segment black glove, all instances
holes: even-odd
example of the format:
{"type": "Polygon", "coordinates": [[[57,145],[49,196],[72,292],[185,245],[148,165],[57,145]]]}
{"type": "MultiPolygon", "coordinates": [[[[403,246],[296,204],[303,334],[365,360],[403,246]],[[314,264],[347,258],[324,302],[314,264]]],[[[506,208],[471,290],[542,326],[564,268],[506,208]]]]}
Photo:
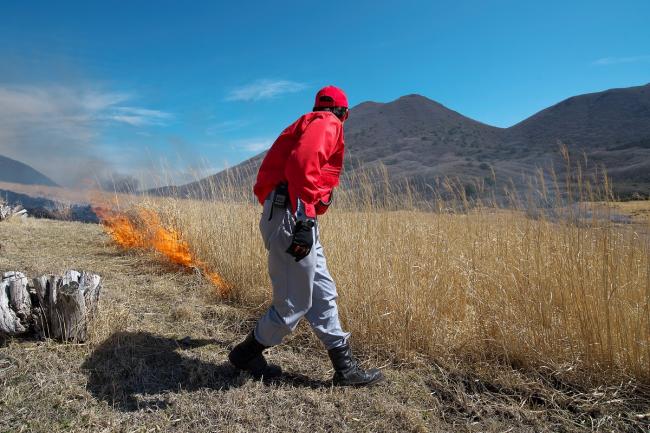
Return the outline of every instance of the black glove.
{"type": "Polygon", "coordinates": [[[331,204],[333,200],[334,191],[332,190],[330,191],[329,200],[325,203],[322,199],[317,202],[315,206],[317,216],[318,215],[323,214],[331,204]]]}
{"type": "Polygon", "coordinates": [[[285,251],[295,258],[295,261],[298,262],[307,256],[308,256],[312,248],[314,242],[313,235],[313,228],[315,224],[315,220],[310,219],[306,220],[298,220],[295,226],[291,246],[285,251]]]}

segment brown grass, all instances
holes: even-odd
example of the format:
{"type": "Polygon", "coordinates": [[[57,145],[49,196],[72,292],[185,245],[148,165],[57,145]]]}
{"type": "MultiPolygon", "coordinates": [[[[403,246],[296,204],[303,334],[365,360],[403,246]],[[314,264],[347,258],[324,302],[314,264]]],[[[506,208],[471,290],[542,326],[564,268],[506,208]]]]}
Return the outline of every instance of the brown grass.
{"type": "Polygon", "coordinates": [[[75,268],[100,273],[105,279],[100,314],[94,323],[92,340],[82,346],[13,338],[0,351],[0,431],[179,431],[183,432],[314,431],[584,432],[589,431],[641,432],[650,430],[650,237],[647,223],[621,224],[609,218],[619,206],[612,202],[607,183],[600,188],[578,176],[560,181],[552,175],[549,183],[541,172],[528,182],[529,194],[507,191],[508,209],[478,183],[474,189],[482,193],[481,201],[468,196],[466,187],[450,179],[441,184],[443,191],[427,202],[407,185],[395,186],[369,175],[347,180],[333,210],[319,220],[328,263],[339,288],[342,317],[364,365],[381,365],[389,380],[381,387],[366,389],[333,389],[328,382],[331,371],[324,351],[305,325],[268,355],[288,372],[277,383],[256,382],[234,371],[225,360],[229,348],[246,334],[270,300],[265,253],[258,235],[259,205],[252,202],[249,189],[211,185],[199,193],[217,200],[120,196],[104,199],[136,219],[148,213],[128,211],[136,207],[153,211],[188,244],[195,261],[226,279],[232,289],[224,300],[201,273],[167,264],[151,250],[125,251],[116,248],[98,226],[46,221],[9,221],[0,224],[0,270],[21,270],[33,275],[75,268]]]}
{"type": "Polygon", "coordinates": [[[615,202],[609,204],[609,206],[622,213],[630,216],[636,224],[650,226],[650,200],[639,200],[637,201],[615,202]]]}
{"type": "MultiPolygon", "coordinates": [[[[12,338],[0,351],[0,432],[135,432],[158,431],[181,432],[305,432],[575,432],[598,431],[640,432],[648,429],[648,391],[631,382],[611,386],[583,387],[567,381],[566,375],[550,371],[526,372],[491,363],[432,363],[424,358],[413,358],[410,364],[385,366],[388,383],[372,389],[333,389],[328,382],[331,372],[326,355],[308,329],[302,325],[286,344],[270,350],[269,358],[284,367],[288,374],[279,382],[264,384],[234,371],[225,360],[228,349],[251,329],[254,312],[218,302],[210,285],[196,274],[162,264],[154,255],[128,253],[117,249],[96,225],[30,219],[0,224],[0,270],[19,269],[32,275],[74,268],[95,271],[103,276],[101,307],[91,341],[81,345],[12,338]]],[[[360,360],[366,364],[380,364],[372,345],[366,343],[360,360]]],[[[251,220],[236,236],[253,236],[254,228],[251,220]]],[[[240,251],[238,260],[247,260],[257,252],[240,251]]],[[[257,209],[249,208],[251,215],[243,218],[252,219],[257,209]]]]}
{"type": "MultiPolygon", "coordinates": [[[[449,186],[456,199],[433,202],[434,212],[418,209],[411,195],[403,202],[382,183],[365,180],[361,181],[362,189],[342,194],[342,209],[335,208],[319,221],[328,262],[339,289],[342,316],[355,341],[396,361],[407,362],[421,356],[440,362],[495,362],[533,370],[543,369],[570,374],[576,382],[606,385],[630,378],[643,382],[650,382],[650,244],[646,225],[620,225],[610,220],[611,206],[601,209],[584,200],[594,196],[593,188],[586,182],[573,192],[576,205],[556,202],[549,208],[533,207],[531,196],[513,197],[515,210],[469,201],[460,188],[449,186]]],[[[260,311],[269,300],[266,254],[259,239],[258,226],[260,207],[235,194],[229,199],[217,201],[174,199],[146,199],[137,205],[156,211],[188,241],[194,255],[234,286],[229,299],[260,311]]]]}

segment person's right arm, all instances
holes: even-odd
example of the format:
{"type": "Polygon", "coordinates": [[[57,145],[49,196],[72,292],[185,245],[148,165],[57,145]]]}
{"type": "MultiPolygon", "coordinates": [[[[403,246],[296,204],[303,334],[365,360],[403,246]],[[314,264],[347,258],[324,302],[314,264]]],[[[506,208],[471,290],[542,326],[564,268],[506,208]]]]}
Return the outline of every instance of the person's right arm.
{"type": "Polygon", "coordinates": [[[322,165],[329,159],[336,146],[342,126],[341,122],[332,115],[324,115],[314,119],[306,126],[293,150],[290,154],[285,167],[285,176],[288,182],[293,208],[298,214],[302,206],[306,218],[316,218],[315,207],[321,198],[321,191],[319,185],[322,165]]]}

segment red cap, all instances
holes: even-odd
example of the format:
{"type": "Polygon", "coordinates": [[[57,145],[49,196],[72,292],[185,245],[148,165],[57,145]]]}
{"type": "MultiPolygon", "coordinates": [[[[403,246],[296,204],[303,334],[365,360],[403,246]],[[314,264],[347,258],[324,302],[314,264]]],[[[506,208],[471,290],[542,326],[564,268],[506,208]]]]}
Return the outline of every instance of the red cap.
{"type": "Polygon", "coordinates": [[[348,102],[347,97],[344,92],[340,89],[334,86],[329,85],[323,88],[316,93],[315,103],[314,107],[343,107],[348,108],[348,102]]]}

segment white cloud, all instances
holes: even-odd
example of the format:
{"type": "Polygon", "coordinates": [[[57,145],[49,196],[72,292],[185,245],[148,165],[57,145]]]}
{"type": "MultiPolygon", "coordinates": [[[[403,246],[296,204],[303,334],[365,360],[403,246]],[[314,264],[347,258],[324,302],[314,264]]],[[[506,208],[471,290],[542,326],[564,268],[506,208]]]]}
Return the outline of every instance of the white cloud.
{"type": "Polygon", "coordinates": [[[259,138],[252,138],[239,140],[231,142],[232,148],[237,149],[241,149],[250,152],[258,153],[266,150],[270,148],[274,141],[274,139],[266,137],[259,138]]]}
{"type": "Polygon", "coordinates": [[[114,113],[108,116],[109,119],[119,122],[126,123],[133,126],[160,125],[164,125],[166,120],[168,120],[172,117],[170,113],[157,110],[146,109],[134,107],[114,107],[114,113]]]}
{"type": "Polygon", "coordinates": [[[172,117],[170,113],[125,104],[134,98],[127,93],[68,86],[0,86],[0,154],[19,160],[33,166],[60,183],[72,185],[84,179],[93,178],[110,169],[109,164],[111,157],[101,148],[100,137],[102,129],[113,122],[126,123],[134,126],[161,125],[172,117]]]}
{"type": "Polygon", "coordinates": [[[307,88],[307,84],[286,80],[281,80],[261,79],[234,89],[229,92],[225,99],[228,101],[255,101],[265,99],[271,99],[283,94],[299,92],[307,88]]]}
{"type": "Polygon", "coordinates": [[[246,120],[240,119],[234,120],[228,120],[216,123],[207,127],[205,133],[208,135],[214,135],[218,133],[230,132],[238,130],[250,124],[250,122],[246,120]]]}
{"type": "Polygon", "coordinates": [[[100,111],[130,99],[129,95],[125,93],[90,91],[89,91],[81,93],[81,105],[88,110],[93,111],[100,111]]]}
{"type": "Polygon", "coordinates": [[[650,60],[650,55],[638,55],[640,56],[618,57],[609,57],[601,58],[593,62],[593,64],[602,66],[609,65],[628,63],[646,62],[650,60]]]}

